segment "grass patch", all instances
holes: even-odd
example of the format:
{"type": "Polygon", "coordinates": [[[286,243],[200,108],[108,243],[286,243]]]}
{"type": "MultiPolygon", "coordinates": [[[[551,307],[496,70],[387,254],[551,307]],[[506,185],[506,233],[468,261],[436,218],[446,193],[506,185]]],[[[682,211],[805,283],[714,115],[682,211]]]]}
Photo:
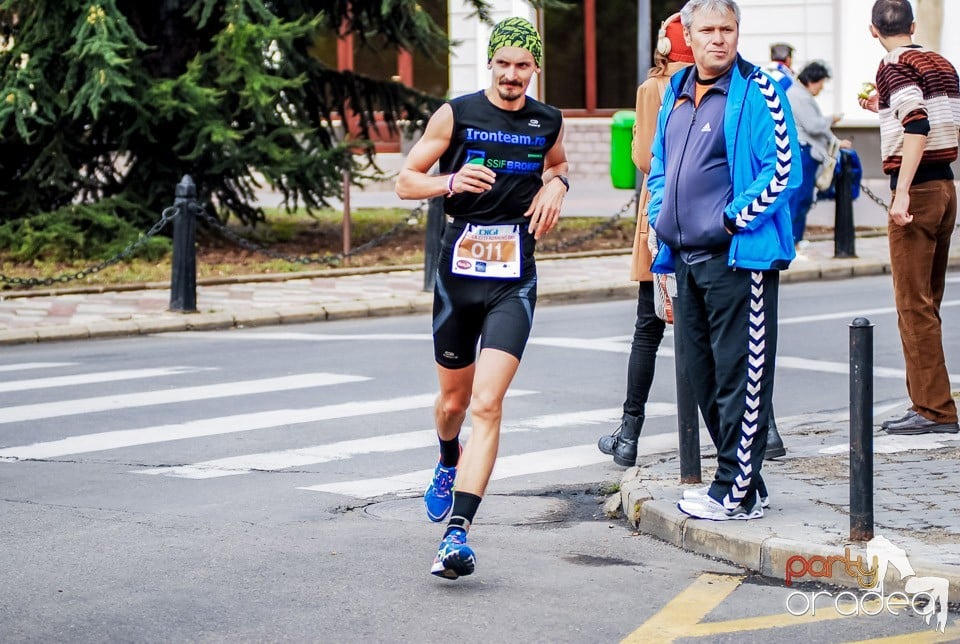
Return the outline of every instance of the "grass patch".
{"type": "Polygon", "coordinates": [[[619,493],[621,490],[621,486],[619,482],[614,482],[612,483],[608,483],[602,486],[599,491],[599,495],[604,496],[608,496],[619,493]]]}

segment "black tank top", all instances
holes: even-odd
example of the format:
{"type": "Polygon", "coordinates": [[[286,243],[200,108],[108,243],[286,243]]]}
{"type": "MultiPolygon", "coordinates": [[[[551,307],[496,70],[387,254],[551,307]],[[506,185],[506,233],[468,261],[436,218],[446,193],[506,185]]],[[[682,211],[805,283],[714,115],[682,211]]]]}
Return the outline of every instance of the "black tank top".
{"type": "Polygon", "coordinates": [[[528,97],[520,111],[510,111],[497,108],[482,91],[450,100],[454,118],[454,127],[450,145],[439,161],[440,173],[453,173],[467,163],[482,163],[497,174],[492,189],[482,194],[461,193],[445,199],[446,214],[475,223],[523,223],[524,213],[541,187],[545,155],[554,145],[560,132],[562,117],[560,110],[528,97]]]}

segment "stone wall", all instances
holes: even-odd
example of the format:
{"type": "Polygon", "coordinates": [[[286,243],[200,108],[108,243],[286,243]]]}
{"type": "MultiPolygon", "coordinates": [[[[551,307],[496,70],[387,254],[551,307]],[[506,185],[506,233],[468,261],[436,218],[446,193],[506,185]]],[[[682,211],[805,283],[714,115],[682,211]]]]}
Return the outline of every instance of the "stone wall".
{"type": "Polygon", "coordinates": [[[569,174],[572,181],[596,180],[600,179],[609,180],[610,174],[611,118],[566,118],[564,144],[570,168],[569,174]]]}

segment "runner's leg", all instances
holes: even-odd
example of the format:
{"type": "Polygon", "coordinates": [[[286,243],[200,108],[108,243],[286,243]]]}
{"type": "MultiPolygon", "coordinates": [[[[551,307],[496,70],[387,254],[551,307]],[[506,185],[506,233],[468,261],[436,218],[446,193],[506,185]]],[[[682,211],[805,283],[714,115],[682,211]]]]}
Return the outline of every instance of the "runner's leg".
{"type": "Polygon", "coordinates": [[[459,462],[456,486],[457,491],[483,496],[491,474],[498,451],[503,400],[520,363],[519,359],[508,353],[495,349],[482,349],[475,367],[475,373],[473,378],[471,410],[472,431],[459,462]]]}
{"type": "Polygon", "coordinates": [[[470,403],[471,393],[476,365],[471,365],[458,369],[449,369],[438,364],[437,368],[440,391],[434,406],[436,428],[440,439],[446,441],[454,440],[458,437],[470,403]]]}

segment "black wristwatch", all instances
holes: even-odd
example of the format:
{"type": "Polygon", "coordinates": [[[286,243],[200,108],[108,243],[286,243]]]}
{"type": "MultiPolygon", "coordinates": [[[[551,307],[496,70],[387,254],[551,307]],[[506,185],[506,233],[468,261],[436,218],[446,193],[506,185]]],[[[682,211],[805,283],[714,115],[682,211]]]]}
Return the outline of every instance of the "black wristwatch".
{"type": "Polygon", "coordinates": [[[563,175],[556,175],[552,178],[554,179],[558,179],[562,182],[565,187],[567,192],[569,192],[570,188],[570,186],[569,181],[567,177],[563,175]]]}

